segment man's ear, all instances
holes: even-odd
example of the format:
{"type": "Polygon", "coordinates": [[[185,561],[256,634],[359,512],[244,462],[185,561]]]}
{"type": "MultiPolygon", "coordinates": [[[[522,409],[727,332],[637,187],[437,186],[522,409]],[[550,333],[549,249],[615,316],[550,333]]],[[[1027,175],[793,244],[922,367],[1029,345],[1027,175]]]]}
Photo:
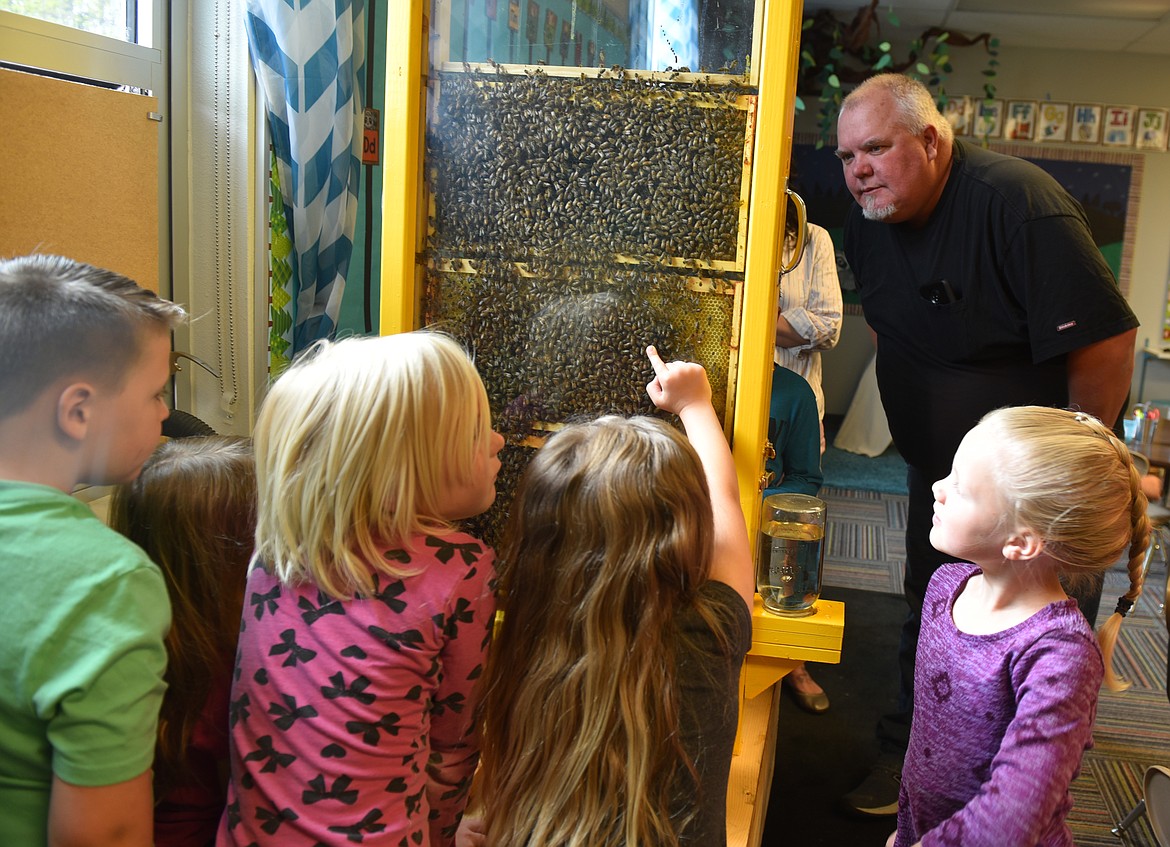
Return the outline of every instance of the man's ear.
{"type": "Polygon", "coordinates": [[[1042,538],[1032,530],[1027,528],[1018,528],[1004,544],[1002,552],[1005,560],[1024,561],[1033,559],[1040,555],[1044,548],[1044,543],[1042,538]]]}
{"type": "Polygon", "coordinates": [[[932,162],[936,160],[939,154],[939,134],[937,128],[929,124],[923,131],[923,137],[927,159],[932,162]]]}
{"type": "Polygon", "coordinates": [[[88,383],[74,383],[66,386],[59,395],[57,405],[57,425],[62,434],[76,442],[85,439],[93,414],[93,405],[96,393],[92,385],[88,383]]]}

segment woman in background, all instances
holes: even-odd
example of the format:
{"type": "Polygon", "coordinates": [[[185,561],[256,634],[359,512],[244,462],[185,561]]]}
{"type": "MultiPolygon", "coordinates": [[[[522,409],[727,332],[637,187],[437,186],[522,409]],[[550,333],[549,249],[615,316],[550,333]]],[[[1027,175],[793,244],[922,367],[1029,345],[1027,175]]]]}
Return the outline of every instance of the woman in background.
{"type": "MultiPolygon", "coordinates": [[[[774,363],[803,377],[808,383],[816,400],[820,455],[825,449],[821,351],[831,349],[839,341],[843,305],[833,244],[827,230],[809,222],[804,253],[797,267],[781,277],[775,336],[774,363]]],[[[810,675],[805,664],[801,664],[784,677],[783,684],[801,708],[812,713],[821,713],[829,710],[829,700],[823,689],[810,675]]],[[[786,262],[790,260],[797,241],[796,216],[788,213],[785,218],[784,254],[786,262]]],[[[773,380],[772,408],[787,404],[775,395],[783,389],[783,380],[773,380]]],[[[793,449],[799,451],[801,445],[793,445],[793,449]]]]}

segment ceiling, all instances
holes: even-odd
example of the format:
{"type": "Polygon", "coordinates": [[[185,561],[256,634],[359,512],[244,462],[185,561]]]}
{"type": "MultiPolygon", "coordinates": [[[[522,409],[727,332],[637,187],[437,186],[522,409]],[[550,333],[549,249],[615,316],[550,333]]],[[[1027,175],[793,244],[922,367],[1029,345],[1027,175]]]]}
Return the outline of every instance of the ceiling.
{"type": "MultiPolygon", "coordinates": [[[[888,38],[892,28],[887,21],[887,9],[892,5],[900,22],[898,29],[910,38],[932,25],[971,36],[987,32],[998,38],[1002,46],[1116,52],[1170,56],[1170,0],[898,0],[894,3],[879,0],[877,21],[888,38]]],[[[841,20],[851,20],[860,8],[869,8],[868,0],[804,0],[805,16],[821,9],[832,9],[841,20]]]]}

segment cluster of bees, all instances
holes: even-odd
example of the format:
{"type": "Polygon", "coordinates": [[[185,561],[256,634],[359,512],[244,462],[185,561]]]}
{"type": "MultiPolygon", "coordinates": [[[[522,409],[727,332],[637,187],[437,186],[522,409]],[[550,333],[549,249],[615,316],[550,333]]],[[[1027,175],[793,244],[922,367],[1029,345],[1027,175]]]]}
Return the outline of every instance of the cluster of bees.
{"type": "Polygon", "coordinates": [[[587,256],[626,254],[657,260],[672,257],[735,261],[741,211],[741,188],[747,114],[738,85],[714,89],[701,82],[686,86],[630,76],[565,78],[537,74],[445,73],[440,76],[435,114],[427,136],[429,172],[435,201],[433,248],[459,256],[516,255],[569,249],[587,256]]]}
{"type": "Polygon", "coordinates": [[[424,321],[458,337],[473,355],[489,395],[495,427],[507,437],[495,506],[469,527],[489,544],[498,545],[514,490],[539,438],[562,423],[601,414],[656,414],[643,389],[654,376],[644,351],[653,343],[664,357],[701,361],[708,370],[718,413],[725,412],[734,289],[743,274],[709,269],[735,262],[740,234],[746,114],[740,85],[681,84],[617,73],[588,78],[473,72],[441,74],[427,135],[427,172],[432,211],[425,251],[424,321]],[[711,280],[696,286],[698,267],[711,280]]]}

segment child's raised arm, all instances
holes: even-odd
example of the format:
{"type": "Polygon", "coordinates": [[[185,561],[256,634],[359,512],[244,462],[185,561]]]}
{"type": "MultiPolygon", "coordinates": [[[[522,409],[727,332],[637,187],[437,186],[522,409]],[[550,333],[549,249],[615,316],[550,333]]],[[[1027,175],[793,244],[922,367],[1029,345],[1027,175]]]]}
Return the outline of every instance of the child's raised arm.
{"type": "Polygon", "coordinates": [[[645,389],[656,406],[679,416],[688,438],[701,460],[710,491],[714,521],[714,553],[710,576],[730,586],[742,596],[750,609],[755,589],[750,546],[740,501],[736,474],[728,444],[711,402],[711,389],[704,369],[700,364],[678,361],[665,363],[651,345],[646,351],[657,376],[645,389]]]}

